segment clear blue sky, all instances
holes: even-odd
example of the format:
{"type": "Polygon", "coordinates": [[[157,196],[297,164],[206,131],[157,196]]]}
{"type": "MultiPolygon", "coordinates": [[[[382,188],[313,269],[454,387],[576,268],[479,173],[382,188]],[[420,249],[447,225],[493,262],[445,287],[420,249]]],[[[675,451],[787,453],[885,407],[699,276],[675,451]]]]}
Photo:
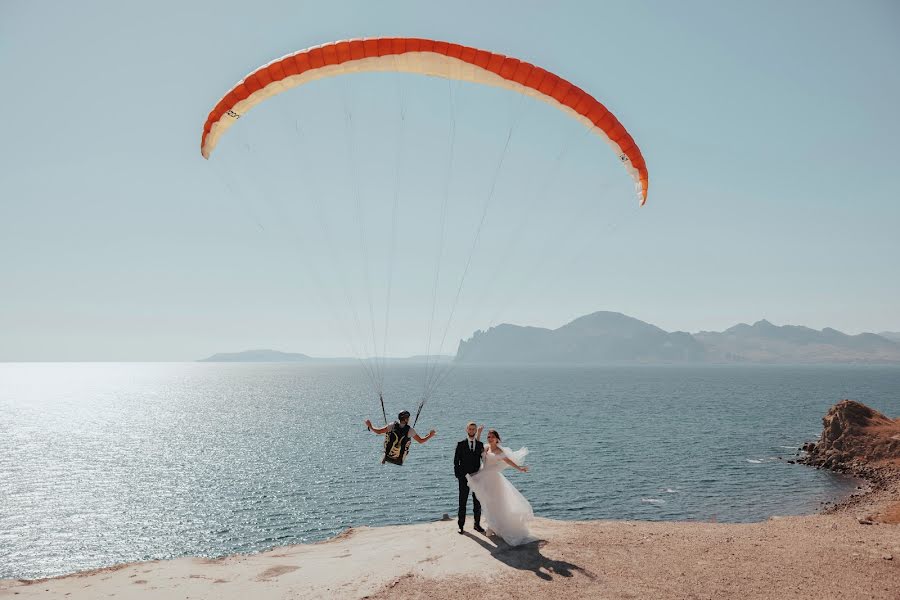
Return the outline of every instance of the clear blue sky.
{"type": "Polygon", "coordinates": [[[900,4],[893,2],[355,2],[33,2],[6,0],[0,6],[0,112],[0,360],[191,360],[214,352],[269,347],[320,355],[348,354],[346,341],[371,344],[366,288],[372,291],[377,344],[382,345],[392,193],[402,191],[387,354],[421,354],[427,341],[442,193],[449,191],[448,227],[438,288],[436,339],[441,336],[509,128],[514,132],[443,352],[453,352],[458,339],[499,320],[554,327],[593,310],[617,310],[671,330],[719,329],[759,319],[855,332],[900,329],[900,116],[900,4]],[[648,205],[638,211],[627,176],[600,139],[581,136],[576,123],[549,107],[506,92],[408,76],[371,76],[317,83],[256,108],[225,136],[209,163],[198,153],[201,127],[214,102],[249,70],[284,54],[339,38],[402,35],[449,40],[515,56],[557,72],[600,98],[631,131],[647,159],[651,180],[648,205]],[[456,113],[455,155],[447,188],[450,93],[456,113]],[[354,184],[360,182],[368,260],[362,258],[354,184]],[[362,326],[355,332],[350,305],[357,307],[362,326]],[[400,125],[399,96],[407,113],[400,125]]]}

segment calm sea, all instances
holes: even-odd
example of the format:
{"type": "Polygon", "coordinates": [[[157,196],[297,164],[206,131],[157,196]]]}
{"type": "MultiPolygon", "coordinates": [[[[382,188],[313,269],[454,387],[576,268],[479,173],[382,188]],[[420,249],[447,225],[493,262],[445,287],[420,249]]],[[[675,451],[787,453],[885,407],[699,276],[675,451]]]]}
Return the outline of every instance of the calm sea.
{"type": "MultiPolygon", "coordinates": [[[[453,450],[470,418],[500,430],[505,445],[530,448],[530,474],[506,472],[541,516],[559,519],[670,519],[744,522],[815,511],[822,502],[848,493],[857,482],[788,462],[802,442],[817,437],[826,408],[843,397],[854,398],[892,415],[900,414],[900,369],[884,367],[761,367],[457,368],[426,407],[417,429],[423,434],[435,427],[438,437],[424,445],[414,444],[406,467],[379,464],[381,439],[364,429],[366,416],[380,423],[380,410],[360,367],[280,364],[0,364],[0,578],[35,578],[125,562],[191,555],[218,556],[324,539],[349,526],[426,522],[456,511],[457,485],[452,473],[453,450]]],[[[388,368],[385,390],[389,419],[403,408],[414,411],[423,384],[422,366],[388,368]]]]}

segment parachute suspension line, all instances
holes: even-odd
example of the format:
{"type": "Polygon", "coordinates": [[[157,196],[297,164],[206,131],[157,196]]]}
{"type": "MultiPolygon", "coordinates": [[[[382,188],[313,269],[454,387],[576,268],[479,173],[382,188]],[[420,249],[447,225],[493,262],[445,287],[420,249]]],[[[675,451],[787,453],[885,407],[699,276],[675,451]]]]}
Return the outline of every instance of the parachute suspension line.
{"type": "MultiPolygon", "coordinates": [[[[554,241],[563,240],[562,245],[566,247],[571,247],[577,238],[573,233],[579,225],[589,222],[585,218],[586,208],[575,213],[572,219],[566,225],[559,229],[559,233],[555,235],[543,245],[540,259],[530,266],[529,273],[539,272],[548,261],[550,256],[549,248],[554,241]]],[[[520,280],[511,288],[519,292],[511,295],[511,299],[502,305],[496,310],[488,324],[486,330],[491,329],[499,321],[500,317],[516,304],[521,298],[529,296],[530,290],[541,281],[533,277],[525,281],[520,280]]],[[[442,384],[451,373],[457,365],[453,362],[447,366],[437,379],[436,387],[442,384]]],[[[545,288],[554,289],[554,283],[561,273],[556,272],[555,277],[551,277],[549,281],[542,281],[545,288]]]]}
{"type": "Polygon", "coordinates": [[[355,139],[353,127],[353,118],[348,99],[346,78],[342,78],[342,93],[346,118],[345,125],[348,154],[355,197],[356,216],[359,229],[360,243],[363,255],[364,282],[368,304],[372,341],[372,356],[366,360],[374,365],[373,372],[374,372],[373,383],[380,396],[382,392],[381,385],[380,365],[378,361],[376,329],[368,260],[368,252],[360,186],[355,154],[355,139]]]}
{"type": "MultiPolygon", "coordinates": [[[[323,296],[334,323],[338,328],[352,356],[358,361],[372,383],[375,387],[375,376],[370,367],[363,359],[364,350],[360,350],[357,346],[354,335],[348,330],[343,320],[338,314],[336,308],[337,304],[327,292],[328,286],[325,286],[323,280],[312,267],[312,263],[305,259],[313,254],[300,251],[305,262],[309,262],[308,268],[315,276],[317,290],[323,296]]],[[[316,215],[321,229],[325,234],[327,248],[335,262],[339,262],[334,243],[331,228],[325,215],[324,207],[318,194],[313,194],[316,215]]],[[[344,275],[345,269],[342,267],[337,270],[340,274],[341,283],[348,306],[354,314],[358,336],[362,339],[361,326],[353,297],[344,275]]],[[[297,142],[295,150],[299,150],[303,141],[302,128],[298,119],[295,123],[296,136],[297,142]]],[[[296,161],[298,165],[309,164],[299,154],[296,161]]]]}
{"type": "Polygon", "coordinates": [[[386,414],[383,397],[383,393],[379,393],[379,398],[382,412],[383,416],[384,424],[387,425],[387,419],[386,414]]]}
{"type": "MultiPolygon", "coordinates": [[[[351,346],[353,354],[363,368],[373,386],[377,388],[375,374],[368,361],[364,359],[365,349],[358,348],[355,341],[357,337],[361,340],[366,339],[362,332],[362,327],[355,300],[345,277],[345,268],[342,260],[338,259],[339,255],[334,249],[333,234],[324,213],[324,208],[320,198],[316,195],[314,201],[316,209],[316,214],[325,237],[329,252],[339,265],[337,270],[347,305],[354,318],[356,335],[348,335],[347,338],[351,346]]],[[[343,324],[342,320],[338,317],[337,322],[343,324]]]]}
{"type": "Polygon", "coordinates": [[[417,412],[417,417],[429,393],[428,382],[430,355],[435,319],[438,287],[441,268],[445,233],[447,207],[449,199],[450,180],[452,172],[455,143],[455,132],[456,128],[455,117],[455,107],[453,91],[451,82],[447,79],[449,96],[449,115],[450,119],[448,137],[448,162],[445,177],[440,216],[440,226],[438,248],[433,286],[432,305],[428,328],[428,334],[425,352],[425,377],[423,383],[423,399],[417,412]]]}
{"type": "MultiPolygon", "coordinates": [[[[539,271],[550,259],[551,255],[550,248],[558,244],[561,239],[563,246],[572,246],[578,238],[572,234],[581,223],[589,222],[585,218],[586,213],[593,204],[587,203],[574,213],[568,222],[564,224],[555,235],[548,236],[543,245],[540,254],[540,258],[529,271],[533,273],[539,271]]],[[[488,329],[494,326],[502,314],[515,304],[516,300],[526,296],[526,293],[513,294],[508,302],[501,303],[488,324],[488,329]]],[[[527,283],[513,286],[517,289],[528,290],[536,284],[537,278],[528,278],[527,283]]],[[[596,187],[597,194],[610,188],[612,184],[608,182],[604,185],[596,187]]],[[[584,135],[577,138],[576,142],[580,143],[589,136],[590,130],[585,128],[584,135]]]]}
{"type": "MultiPolygon", "coordinates": [[[[590,207],[586,205],[581,210],[577,211],[567,225],[563,226],[560,233],[555,236],[544,245],[541,260],[536,263],[533,271],[537,271],[547,263],[550,257],[549,248],[553,239],[562,239],[565,248],[571,249],[581,237],[572,234],[579,226],[589,221],[584,217],[590,207]]],[[[488,328],[493,327],[503,313],[516,303],[511,301],[505,305],[499,308],[489,323],[488,328]]],[[[549,280],[544,282],[545,287],[552,288],[554,282],[562,275],[561,271],[555,271],[549,280]]],[[[537,282],[536,278],[531,278],[522,286],[525,291],[530,290],[537,282]]],[[[624,232],[624,229],[620,229],[605,237],[609,239],[624,232]]],[[[633,212],[629,212],[632,216],[625,222],[627,227],[634,223],[633,212]]],[[[518,298],[526,297],[528,293],[517,294],[518,298]]],[[[608,189],[612,184],[606,184],[603,188],[608,189]]],[[[594,236],[592,241],[599,237],[599,234],[594,236]]],[[[563,253],[568,254],[572,250],[567,250],[563,253]]]]}
{"type": "MultiPolygon", "coordinates": [[[[522,210],[523,216],[505,248],[501,258],[488,281],[488,286],[474,306],[472,312],[469,316],[468,321],[473,320],[476,310],[483,305],[488,296],[492,293],[497,282],[506,268],[513,254],[512,250],[525,231],[526,225],[534,211],[528,210],[522,210]]],[[[540,184],[533,187],[536,191],[534,195],[536,205],[543,198],[561,163],[571,146],[571,139],[564,149],[558,153],[543,177],[540,184]]]]}
{"type": "MultiPolygon", "coordinates": [[[[562,245],[567,248],[573,247],[580,236],[572,235],[579,226],[590,222],[585,216],[590,206],[585,206],[580,210],[576,212],[566,225],[560,228],[558,233],[550,237],[542,247],[541,258],[533,264],[530,273],[539,272],[550,259],[549,247],[559,240],[563,240],[562,245]]],[[[491,329],[499,320],[501,316],[513,306],[523,297],[528,297],[531,289],[541,281],[536,278],[527,278],[527,281],[520,280],[512,289],[519,290],[518,294],[513,294],[509,301],[500,305],[489,322],[486,329],[491,329]]],[[[550,279],[542,282],[545,288],[551,289],[555,287],[555,282],[561,275],[561,271],[555,271],[550,279]]],[[[446,369],[445,375],[439,381],[437,385],[444,381],[457,364],[453,363],[446,369]]],[[[629,227],[634,224],[634,218],[626,220],[626,227],[629,227]]],[[[613,235],[624,233],[626,229],[622,228],[614,231],[613,235]]],[[[564,250],[562,254],[569,254],[571,250],[564,250]]],[[[609,188],[611,184],[606,184],[603,188],[609,188]]]]}
{"type": "Polygon", "coordinates": [[[246,202],[242,202],[244,195],[239,189],[232,177],[232,174],[226,169],[221,169],[217,164],[215,168],[218,175],[226,187],[229,191],[231,196],[238,199],[238,204],[242,212],[252,220],[259,231],[263,232],[267,231],[260,221],[256,216],[249,208],[246,202]]]}
{"type": "Polygon", "coordinates": [[[427,399],[423,397],[418,406],[416,414],[414,419],[413,428],[416,426],[418,419],[425,404],[427,399]]]}
{"type": "MultiPolygon", "coordinates": [[[[518,108],[511,122],[500,159],[493,175],[489,192],[485,199],[479,222],[473,240],[454,299],[441,340],[438,352],[442,351],[443,346],[451,324],[474,254],[477,248],[489,208],[494,197],[499,176],[508,153],[511,139],[520,115],[522,103],[524,96],[520,96],[518,108]]],[[[428,395],[434,390],[434,377],[437,366],[428,377],[427,385],[428,395]]]]}
{"type": "MultiPolygon", "coordinates": [[[[263,186],[259,184],[262,195],[271,208],[278,213],[279,221],[285,229],[286,237],[297,250],[302,264],[315,281],[315,289],[318,293],[317,301],[321,304],[324,300],[333,322],[342,333],[345,345],[353,356],[360,364],[374,385],[374,375],[369,366],[360,358],[362,354],[354,341],[354,336],[350,334],[336,309],[337,304],[328,292],[321,276],[308,259],[312,254],[303,244],[303,236],[295,235],[299,231],[290,215],[282,210],[282,207],[265,193],[263,186]]],[[[331,229],[325,216],[320,196],[313,194],[317,217],[325,234],[329,251],[334,255],[334,246],[331,229]]],[[[308,164],[299,154],[303,142],[302,131],[299,121],[294,121],[296,143],[293,150],[298,159],[296,164],[303,165],[308,164]]],[[[355,309],[355,303],[343,275],[345,269],[341,268],[340,272],[343,285],[350,307],[355,309]]],[[[281,115],[291,121],[289,115],[282,110],[281,115]]],[[[249,152],[249,144],[244,144],[249,152]]],[[[357,318],[357,326],[361,329],[357,318]]]]}
{"type": "MultiPolygon", "coordinates": [[[[251,208],[252,204],[248,200],[249,192],[242,193],[239,188],[232,172],[228,169],[217,165],[216,170],[220,177],[231,192],[235,195],[242,210],[254,223],[259,231],[266,232],[266,228],[263,224],[262,220],[251,208]]],[[[242,128],[238,128],[236,132],[237,142],[241,149],[249,155],[252,155],[251,146],[242,128]]],[[[266,200],[268,200],[266,193],[260,193],[266,200]]],[[[249,182],[247,187],[251,187],[254,182],[249,182]]],[[[262,186],[254,185],[258,188],[262,186]]]]}
{"type": "MultiPolygon", "coordinates": [[[[539,203],[547,194],[564,159],[574,147],[588,137],[591,129],[583,128],[568,136],[561,149],[556,155],[551,164],[540,179],[540,183],[532,188],[536,191],[533,199],[539,203]]],[[[525,226],[532,211],[523,211],[527,217],[521,220],[515,232],[506,246],[501,260],[488,281],[488,287],[473,308],[468,318],[469,322],[474,319],[476,310],[483,304],[500,278],[500,274],[508,263],[512,256],[512,249],[525,231],[525,226]]],[[[436,377],[434,387],[439,387],[456,367],[455,361],[451,361],[436,377]]],[[[557,240],[560,236],[553,236],[544,246],[545,250],[540,253],[542,260],[537,264],[543,264],[548,254],[546,250],[552,242],[557,240]]],[[[512,302],[512,298],[495,313],[488,327],[490,329],[501,312],[505,310],[512,302]]],[[[529,272],[535,272],[532,267],[529,272]]],[[[577,215],[580,219],[581,212],[577,215]]]]}
{"type": "Polygon", "coordinates": [[[403,137],[405,118],[402,89],[399,78],[398,81],[399,118],[394,186],[394,192],[391,219],[391,229],[388,270],[388,277],[382,346],[382,360],[381,377],[379,389],[383,391],[386,366],[387,342],[388,336],[394,266],[395,261],[399,203],[400,195],[400,176],[403,142],[403,137]]]}
{"type": "MultiPolygon", "coordinates": [[[[344,321],[337,312],[338,305],[327,291],[330,286],[326,286],[322,277],[307,258],[313,254],[303,246],[303,237],[294,234],[300,229],[292,225],[288,239],[297,248],[301,264],[306,267],[315,282],[315,290],[320,295],[317,299],[320,303],[324,300],[334,324],[342,333],[344,342],[351,354],[360,364],[374,388],[375,386],[375,376],[370,367],[361,357],[363,353],[357,347],[354,336],[346,329],[344,321]]],[[[336,263],[344,263],[334,250],[335,246],[331,229],[325,215],[324,207],[318,194],[312,194],[316,215],[329,252],[336,263]]],[[[358,337],[362,338],[360,321],[355,309],[355,302],[344,275],[345,269],[342,264],[336,271],[338,272],[347,304],[355,318],[358,337]]],[[[295,121],[292,126],[296,133],[296,143],[292,145],[297,161],[298,168],[309,162],[303,160],[301,154],[303,138],[299,121],[295,121]]],[[[281,222],[290,224],[294,221],[283,212],[281,222]]],[[[292,120],[286,113],[282,112],[282,117],[292,120]]]]}
{"type": "MultiPolygon", "coordinates": [[[[295,246],[301,259],[300,262],[307,270],[316,283],[315,288],[322,296],[326,289],[318,272],[304,258],[310,254],[302,245],[301,239],[294,235],[292,230],[291,232],[283,232],[284,237],[291,245],[295,246]]],[[[241,191],[232,178],[233,171],[226,168],[221,170],[217,165],[216,169],[229,191],[233,193],[239,202],[249,203],[249,192],[241,191]]],[[[279,215],[279,221],[283,224],[292,221],[269,196],[258,183],[249,182],[247,187],[253,186],[257,188],[257,194],[263,198],[279,215]]],[[[330,310],[333,322],[339,327],[343,329],[343,323],[336,313],[334,308],[335,304],[330,297],[326,297],[324,303],[330,310]]],[[[261,230],[266,231],[252,214],[248,212],[261,230]]],[[[243,146],[248,153],[251,147],[245,142],[243,146]]],[[[319,304],[323,303],[323,297],[317,297],[319,304]]],[[[356,355],[355,349],[351,348],[351,352],[356,355]]],[[[344,339],[351,339],[348,335],[344,339]]]]}

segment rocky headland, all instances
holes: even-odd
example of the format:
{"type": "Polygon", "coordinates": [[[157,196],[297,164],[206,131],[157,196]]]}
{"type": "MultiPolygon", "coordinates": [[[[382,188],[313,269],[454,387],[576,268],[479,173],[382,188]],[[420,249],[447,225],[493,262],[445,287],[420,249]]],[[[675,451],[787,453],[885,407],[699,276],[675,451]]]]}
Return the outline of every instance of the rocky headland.
{"type": "Polygon", "coordinates": [[[831,408],[823,418],[823,430],[819,439],[803,446],[804,455],[797,462],[819,468],[823,468],[865,479],[869,485],[868,493],[852,496],[829,508],[828,512],[835,512],[854,507],[872,507],[872,513],[859,518],[864,521],[875,522],[900,523],[900,419],[892,419],[861,403],[851,400],[842,400],[831,408]]]}

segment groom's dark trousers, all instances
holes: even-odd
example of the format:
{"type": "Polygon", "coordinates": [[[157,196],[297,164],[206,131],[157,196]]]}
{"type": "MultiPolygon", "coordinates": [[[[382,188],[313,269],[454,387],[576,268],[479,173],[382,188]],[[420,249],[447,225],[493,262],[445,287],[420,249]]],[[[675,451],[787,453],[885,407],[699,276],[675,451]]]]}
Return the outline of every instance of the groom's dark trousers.
{"type": "MultiPolygon", "coordinates": [[[[481,458],[484,447],[482,442],[476,440],[471,446],[469,440],[465,439],[457,444],[454,459],[454,473],[459,483],[459,500],[458,523],[460,530],[464,526],[466,515],[466,507],[470,490],[465,476],[479,471],[481,464],[481,458]]],[[[474,519],[476,526],[480,526],[481,505],[475,494],[472,493],[474,519]]]]}

